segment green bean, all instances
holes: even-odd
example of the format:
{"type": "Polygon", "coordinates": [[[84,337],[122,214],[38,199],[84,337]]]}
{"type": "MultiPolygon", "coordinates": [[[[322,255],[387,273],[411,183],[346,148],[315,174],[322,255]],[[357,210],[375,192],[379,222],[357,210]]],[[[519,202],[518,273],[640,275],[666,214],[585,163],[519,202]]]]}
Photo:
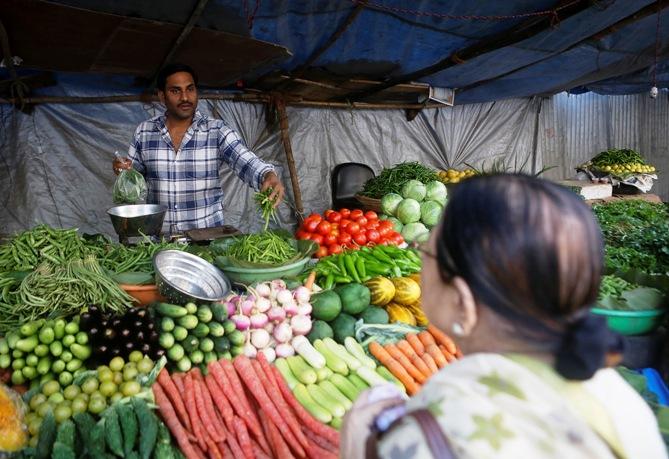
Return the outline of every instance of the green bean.
{"type": "Polygon", "coordinates": [[[247,235],[235,238],[233,243],[229,246],[225,253],[226,256],[239,260],[252,263],[279,264],[284,263],[294,257],[298,254],[297,250],[282,237],[272,232],[267,231],[260,233],[247,235]]]}
{"type": "Polygon", "coordinates": [[[275,209],[276,197],[274,199],[270,199],[270,196],[273,191],[272,187],[267,189],[267,190],[259,192],[255,194],[254,199],[260,208],[264,222],[264,231],[268,230],[270,217],[276,221],[276,213],[275,209]]]}

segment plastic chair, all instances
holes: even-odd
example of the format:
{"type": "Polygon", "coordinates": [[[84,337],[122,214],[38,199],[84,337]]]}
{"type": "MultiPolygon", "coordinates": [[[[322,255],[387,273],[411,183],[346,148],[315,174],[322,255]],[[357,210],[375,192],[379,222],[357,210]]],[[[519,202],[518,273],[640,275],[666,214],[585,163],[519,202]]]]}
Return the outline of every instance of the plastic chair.
{"type": "Polygon", "coordinates": [[[333,209],[345,208],[360,208],[361,204],[353,197],[362,190],[364,183],[375,176],[374,171],[368,166],[364,164],[351,162],[336,165],[333,170],[331,176],[331,186],[333,209]]]}

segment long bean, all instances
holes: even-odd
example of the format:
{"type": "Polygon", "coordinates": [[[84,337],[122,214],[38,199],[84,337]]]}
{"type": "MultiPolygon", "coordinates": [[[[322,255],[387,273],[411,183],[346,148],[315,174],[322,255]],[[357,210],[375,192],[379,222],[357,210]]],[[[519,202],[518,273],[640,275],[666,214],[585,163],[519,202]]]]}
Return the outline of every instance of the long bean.
{"type": "Polygon", "coordinates": [[[264,231],[268,231],[269,223],[270,219],[273,218],[276,222],[276,216],[275,207],[276,199],[270,199],[270,196],[273,191],[272,187],[267,189],[267,190],[259,192],[255,194],[254,198],[256,202],[260,208],[264,222],[264,231]]]}
{"type": "Polygon", "coordinates": [[[275,233],[266,231],[261,233],[246,235],[235,238],[234,242],[227,248],[225,255],[242,261],[254,263],[280,264],[289,260],[297,255],[298,251],[283,238],[275,233]]]}

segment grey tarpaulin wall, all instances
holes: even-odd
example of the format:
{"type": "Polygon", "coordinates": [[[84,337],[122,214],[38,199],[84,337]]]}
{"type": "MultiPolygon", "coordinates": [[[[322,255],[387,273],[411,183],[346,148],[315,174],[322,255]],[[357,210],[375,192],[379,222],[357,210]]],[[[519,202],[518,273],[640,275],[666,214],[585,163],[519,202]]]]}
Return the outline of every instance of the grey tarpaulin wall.
{"type": "MultiPolygon", "coordinates": [[[[664,90],[656,101],[644,95],[616,96],[558,94],[550,98],[514,99],[420,112],[413,122],[406,122],[404,110],[347,110],[288,108],[290,132],[306,212],[321,211],[330,205],[329,174],[335,164],[350,161],[367,163],[378,172],[384,166],[415,159],[435,167],[463,167],[467,163],[477,166],[503,160],[508,167],[535,171],[545,166],[558,166],[546,175],[552,179],[572,176],[574,167],[608,146],[636,148],[661,170],[669,168],[669,98],[664,90]]],[[[10,234],[44,222],[59,227],[77,227],[86,232],[114,233],[105,211],[111,205],[111,189],[114,179],[110,163],[114,150],[124,152],[138,123],[159,112],[161,106],[136,103],[60,105],[38,105],[29,116],[0,104],[0,234],[10,234]]],[[[225,119],[260,157],[277,165],[288,189],[290,182],[277,128],[266,125],[263,105],[201,100],[200,109],[207,114],[225,119]]],[[[252,200],[252,192],[227,171],[223,177],[227,223],[243,229],[257,229],[259,225],[252,200]]],[[[653,191],[669,200],[669,177],[662,174],[653,191]]],[[[279,216],[283,225],[293,224],[291,214],[284,208],[279,216]]]]}

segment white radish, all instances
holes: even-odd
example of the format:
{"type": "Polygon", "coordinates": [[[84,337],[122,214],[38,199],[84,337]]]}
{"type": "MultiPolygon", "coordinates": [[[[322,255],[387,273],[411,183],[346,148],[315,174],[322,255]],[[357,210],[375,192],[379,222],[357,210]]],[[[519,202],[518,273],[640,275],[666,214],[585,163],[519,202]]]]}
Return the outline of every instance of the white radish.
{"type": "Polygon", "coordinates": [[[248,330],[251,324],[249,317],[240,314],[236,314],[231,316],[231,320],[235,323],[237,330],[243,331],[248,330]]]}
{"type": "Polygon", "coordinates": [[[246,343],[244,347],[244,355],[247,357],[251,358],[255,358],[257,355],[257,349],[250,343],[246,343]]]}
{"type": "Polygon", "coordinates": [[[255,303],[255,307],[259,312],[264,313],[268,311],[272,306],[272,305],[269,299],[264,297],[260,297],[256,299],[255,303]]]}
{"type": "Polygon", "coordinates": [[[258,329],[256,330],[252,330],[250,336],[250,343],[257,349],[263,349],[267,347],[270,343],[270,334],[266,330],[262,329],[258,329]]]}
{"type": "Polygon", "coordinates": [[[301,315],[296,315],[291,318],[290,324],[294,335],[304,335],[310,332],[312,327],[312,322],[310,317],[301,315]]]}
{"type": "Polygon", "coordinates": [[[303,286],[301,286],[294,290],[293,295],[298,304],[302,304],[307,303],[310,301],[311,294],[310,290],[303,286]]]}
{"type": "Polygon", "coordinates": [[[286,289],[285,289],[278,292],[276,298],[277,301],[284,306],[290,302],[293,302],[293,297],[290,291],[286,289]]]}
{"type": "Polygon", "coordinates": [[[266,358],[269,363],[273,363],[277,356],[277,355],[274,348],[268,347],[266,348],[259,351],[266,357],[266,358]]]}
{"type": "Polygon", "coordinates": [[[284,309],[279,306],[273,306],[267,313],[269,320],[273,322],[280,322],[284,320],[286,316],[286,313],[284,309]]]}
{"type": "Polygon", "coordinates": [[[262,328],[268,323],[268,318],[266,314],[262,313],[256,313],[250,316],[250,324],[251,328],[257,329],[262,328]]]}
{"type": "Polygon", "coordinates": [[[287,317],[291,317],[297,314],[298,312],[298,307],[296,303],[291,298],[290,302],[283,305],[283,308],[287,317]]]}
{"type": "Polygon", "coordinates": [[[273,335],[277,342],[281,343],[285,343],[289,342],[293,335],[293,331],[289,323],[283,322],[276,326],[273,332],[273,335]]]}
{"type": "Polygon", "coordinates": [[[297,309],[297,314],[299,315],[303,315],[307,316],[310,315],[313,309],[311,304],[309,303],[304,303],[302,304],[298,304],[297,309]]]}
{"type": "Polygon", "coordinates": [[[278,344],[275,348],[275,350],[277,357],[281,357],[283,358],[292,356],[296,353],[294,349],[291,345],[286,343],[281,343],[283,344],[278,344]]]}
{"type": "Polygon", "coordinates": [[[261,283],[257,285],[255,289],[258,295],[265,298],[269,298],[271,293],[271,289],[269,284],[265,283],[261,283]]]}

